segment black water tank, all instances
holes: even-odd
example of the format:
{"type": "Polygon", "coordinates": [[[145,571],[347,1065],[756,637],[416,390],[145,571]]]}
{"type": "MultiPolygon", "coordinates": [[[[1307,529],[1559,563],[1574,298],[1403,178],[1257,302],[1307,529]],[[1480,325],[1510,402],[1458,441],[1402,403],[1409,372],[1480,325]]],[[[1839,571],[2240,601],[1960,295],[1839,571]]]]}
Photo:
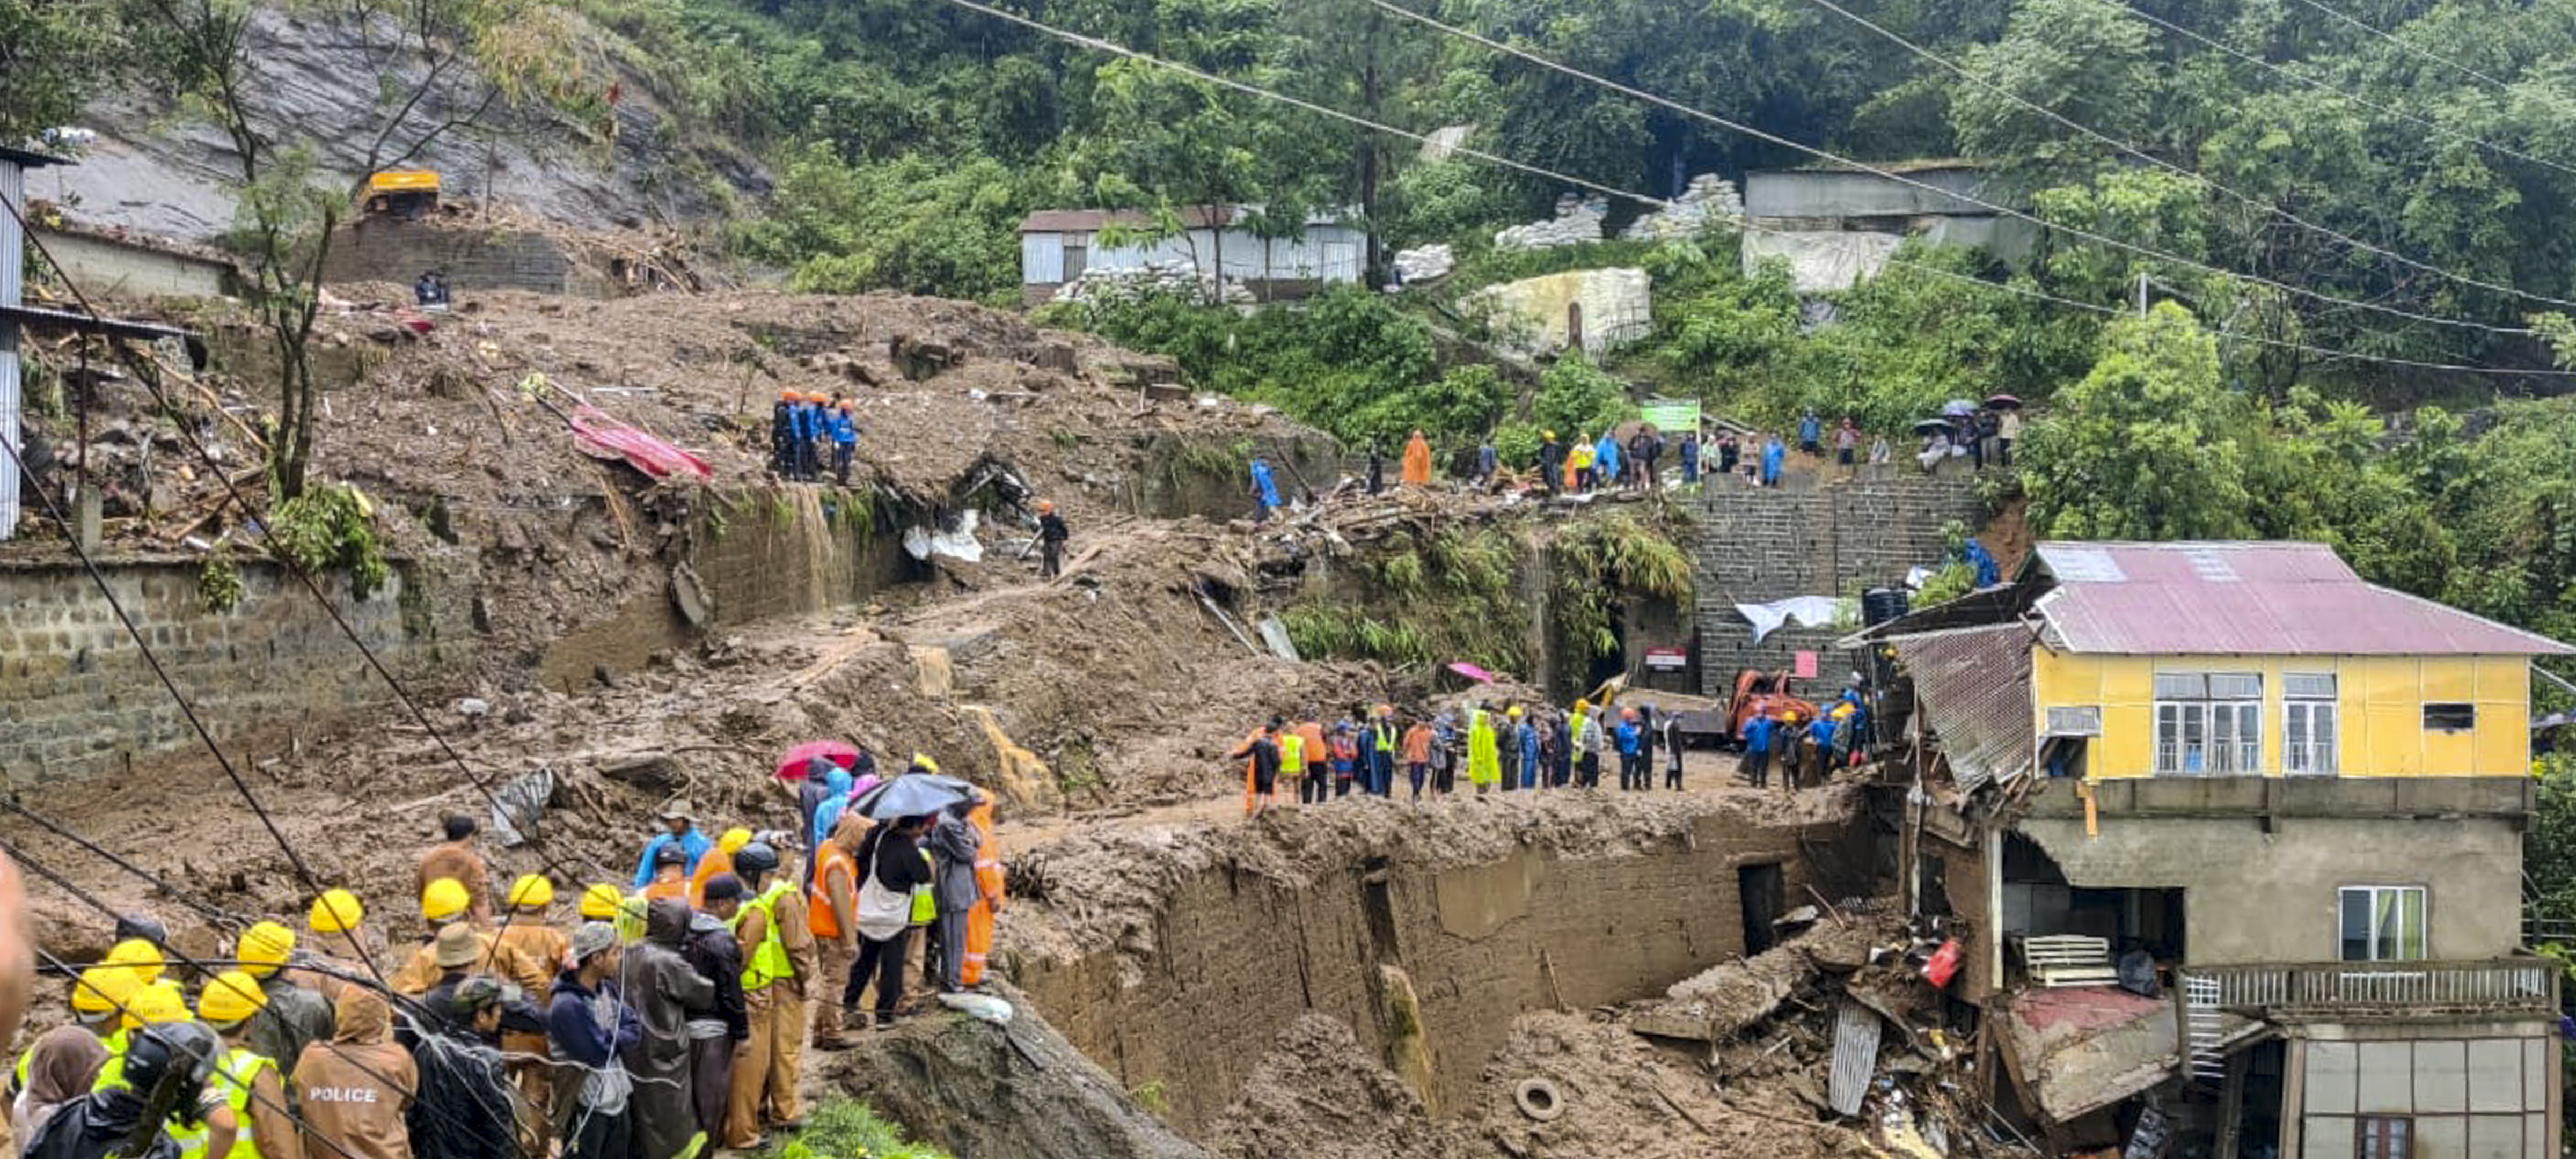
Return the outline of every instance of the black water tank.
{"type": "Polygon", "coordinates": [[[1902,588],[1881,587],[1867,590],[1862,597],[1863,626],[1873,626],[1900,618],[1909,611],[1909,594],[1902,588]]]}

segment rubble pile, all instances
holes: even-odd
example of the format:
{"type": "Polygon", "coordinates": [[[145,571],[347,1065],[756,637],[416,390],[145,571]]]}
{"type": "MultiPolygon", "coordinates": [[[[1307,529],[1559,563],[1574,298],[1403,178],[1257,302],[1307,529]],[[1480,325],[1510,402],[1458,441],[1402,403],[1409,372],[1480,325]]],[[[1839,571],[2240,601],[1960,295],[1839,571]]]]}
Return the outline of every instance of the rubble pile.
{"type": "Polygon", "coordinates": [[[1536,250],[1603,241],[1609,202],[1606,197],[1568,192],[1560,198],[1550,219],[1502,229],[1495,235],[1494,244],[1500,250],[1536,250]]]}
{"type": "MultiPolygon", "coordinates": [[[[1067,303],[1096,301],[1123,302],[1158,296],[1188,296],[1201,303],[1218,299],[1216,281],[1200,272],[1194,262],[1178,258],[1149,262],[1142,267],[1089,268],[1057,290],[1053,300],[1067,303]]],[[[1228,281],[1222,287],[1222,301],[1228,304],[1249,305],[1256,301],[1250,291],[1239,283],[1228,281]]]]}
{"type": "Polygon", "coordinates": [[[1744,214],[1742,199],[1734,184],[1713,173],[1695,175],[1682,193],[1663,207],[1632,222],[1621,234],[1623,240],[1649,242],[1684,240],[1699,236],[1713,222],[1740,222],[1744,214]]]}

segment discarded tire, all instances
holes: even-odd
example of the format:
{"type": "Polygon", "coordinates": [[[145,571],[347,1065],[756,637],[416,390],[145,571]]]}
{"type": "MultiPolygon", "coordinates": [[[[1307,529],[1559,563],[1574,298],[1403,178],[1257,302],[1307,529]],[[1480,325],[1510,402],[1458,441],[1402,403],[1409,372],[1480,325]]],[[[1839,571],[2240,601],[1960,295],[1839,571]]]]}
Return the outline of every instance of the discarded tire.
{"type": "Polygon", "coordinates": [[[1520,1111],[1534,1121],[1547,1122],[1557,1118],[1563,1111],[1563,1102],[1558,1089],[1552,1081],[1542,1078],[1523,1079],[1514,1089],[1514,1099],[1520,1111]]]}

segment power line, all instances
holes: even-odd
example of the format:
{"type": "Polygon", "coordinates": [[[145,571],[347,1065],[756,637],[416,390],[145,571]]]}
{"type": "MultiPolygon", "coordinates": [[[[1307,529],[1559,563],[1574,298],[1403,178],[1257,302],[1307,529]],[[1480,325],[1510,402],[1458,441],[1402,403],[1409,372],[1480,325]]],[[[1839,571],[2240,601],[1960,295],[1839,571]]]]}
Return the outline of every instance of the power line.
{"type": "MultiPolygon", "coordinates": [[[[1247,94],[1310,111],[1354,126],[1421,143],[1430,143],[1428,136],[1315,104],[1055,26],[971,0],[943,0],[949,4],[1015,24],[1073,44],[1149,64],[1247,94]]],[[[2526,370],[2418,360],[2354,352],[2241,334],[2238,340],[2323,358],[2379,363],[2410,368],[2480,374],[2540,377],[2576,377],[2576,370],[2526,370]]],[[[1454,152],[1507,169],[1544,178],[1655,208],[1668,208],[1673,204],[1666,199],[1555,172],[1461,145],[1454,152]]],[[[2126,311],[2006,283],[1992,282],[1902,258],[1890,257],[1889,264],[1920,270],[1927,274],[2098,314],[2123,315],[2126,311]]],[[[1749,232],[1794,236],[1794,232],[1741,221],[1732,223],[1749,232]]]]}
{"type": "MultiPolygon", "coordinates": [[[[156,361],[148,367],[123,345],[112,347],[174,421],[182,438],[188,443],[269,547],[270,554],[294,575],[339,630],[445,756],[468,778],[499,816],[509,814],[486,778],[477,774],[434,725],[412,695],[343,616],[308,569],[280,547],[270,519],[245,496],[189,423],[175,421],[180,413],[161,383],[156,361]]],[[[52,266],[84,311],[95,317],[101,316],[91,300],[30,227],[17,207],[0,198],[28,242],[52,266]]],[[[559,872],[564,861],[549,852],[542,835],[531,822],[525,831],[546,872],[559,872]]],[[[604,866],[576,853],[582,864],[601,875],[615,876],[604,866]]]]}
{"type": "Polygon", "coordinates": [[[167,881],[73,830],[26,808],[14,800],[0,798],[0,806],[27,818],[43,828],[114,864],[157,888],[172,898],[204,915],[217,925],[228,925],[238,928],[252,924],[250,919],[209,902],[201,901],[167,881]]]}
{"type": "Polygon", "coordinates": [[[2561,299],[2449,271],[2311,221],[2277,204],[2239,191],[2207,175],[2155,156],[1974,74],[1965,67],[1831,0],[1810,0],[1816,4],[1985,90],[2148,164],[2203,185],[2248,206],[2360,250],[2451,281],[2494,292],[2558,306],[2576,307],[2576,300],[2561,299]]]}
{"type": "Polygon", "coordinates": [[[2510,83],[2433,52],[2410,45],[2395,35],[2315,0],[2299,0],[2299,2],[2334,19],[2392,44],[2402,51],[2443,65],[2458,72],[2498,88],[2510,88],[2510,83]]]}
{"type": "Polygon", "coordinates": [[[2576,168],[2456,130],[2429,119],[2361,95],[2295,71],[2240,50],[2200,32],[2120,0],[2096,0],[2103,5],[2134,16],[2245,63],[2250,64],[2304,86],[2336,96],[2353,105],[2414,124],[2437,135],[2521,161],[2546,167],[2576,177],[2576,168]]]}
{"type": "Polygon", "coordinates": [[[2424,323],[2515,336],[2533,336],[2538,332],[2524,327],[2508,327],[2421,313],[2392,306],[2346,298],[2228,270],[2182,256],[2077,227],[2049,221],[2024,211],[1939,186],[1726,118],[1635,87],[1601,77],[1406,8],[1389,0],[1368,0],[1374,6],[1439,31],[1731,131],[1920,190],[2144,257],[2262,286],[2339,307],[2360,309],[2424,323]]]}

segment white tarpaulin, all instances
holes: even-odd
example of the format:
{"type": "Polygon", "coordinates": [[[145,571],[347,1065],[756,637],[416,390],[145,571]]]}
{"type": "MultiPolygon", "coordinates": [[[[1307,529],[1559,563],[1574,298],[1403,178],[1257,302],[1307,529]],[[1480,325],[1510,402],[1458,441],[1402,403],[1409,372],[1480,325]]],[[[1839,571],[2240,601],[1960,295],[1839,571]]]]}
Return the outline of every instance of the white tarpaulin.
{"type": "Polygon", "coordinates": [[[927,562],[933,553],[972,563],[981,560],[984,548],[975,534],[979,519],[979,511],[970,508],[963,512],[956,529],[935,532],[929,527],[916,525],[905,532],[903,542],[906,550],[913,558],[927,562]]]}
{"type": "Polygon", "coordinates": [[[1802,294],[1847,290],[1861,280],[1877,276],[1904,238],[1897,234],[1856,231],[1798,231],[1768,230],[1745,232],[1741,239],[1741,259],[1744,271],[1750,275],[1766,257],[1779,256],[1788,260],[1794,290],[1802,294]]]}
{"type": "Polygon", "coordinates": [[[1754,626],[1753,640],[1757,643],[1792,619],[1807,627],[1829,627],[1833,623],[1839,601],[1830,596],[1806,596],[1784,599],[1762,604],[1735,604],[1736,610],[1754,626]]]}

